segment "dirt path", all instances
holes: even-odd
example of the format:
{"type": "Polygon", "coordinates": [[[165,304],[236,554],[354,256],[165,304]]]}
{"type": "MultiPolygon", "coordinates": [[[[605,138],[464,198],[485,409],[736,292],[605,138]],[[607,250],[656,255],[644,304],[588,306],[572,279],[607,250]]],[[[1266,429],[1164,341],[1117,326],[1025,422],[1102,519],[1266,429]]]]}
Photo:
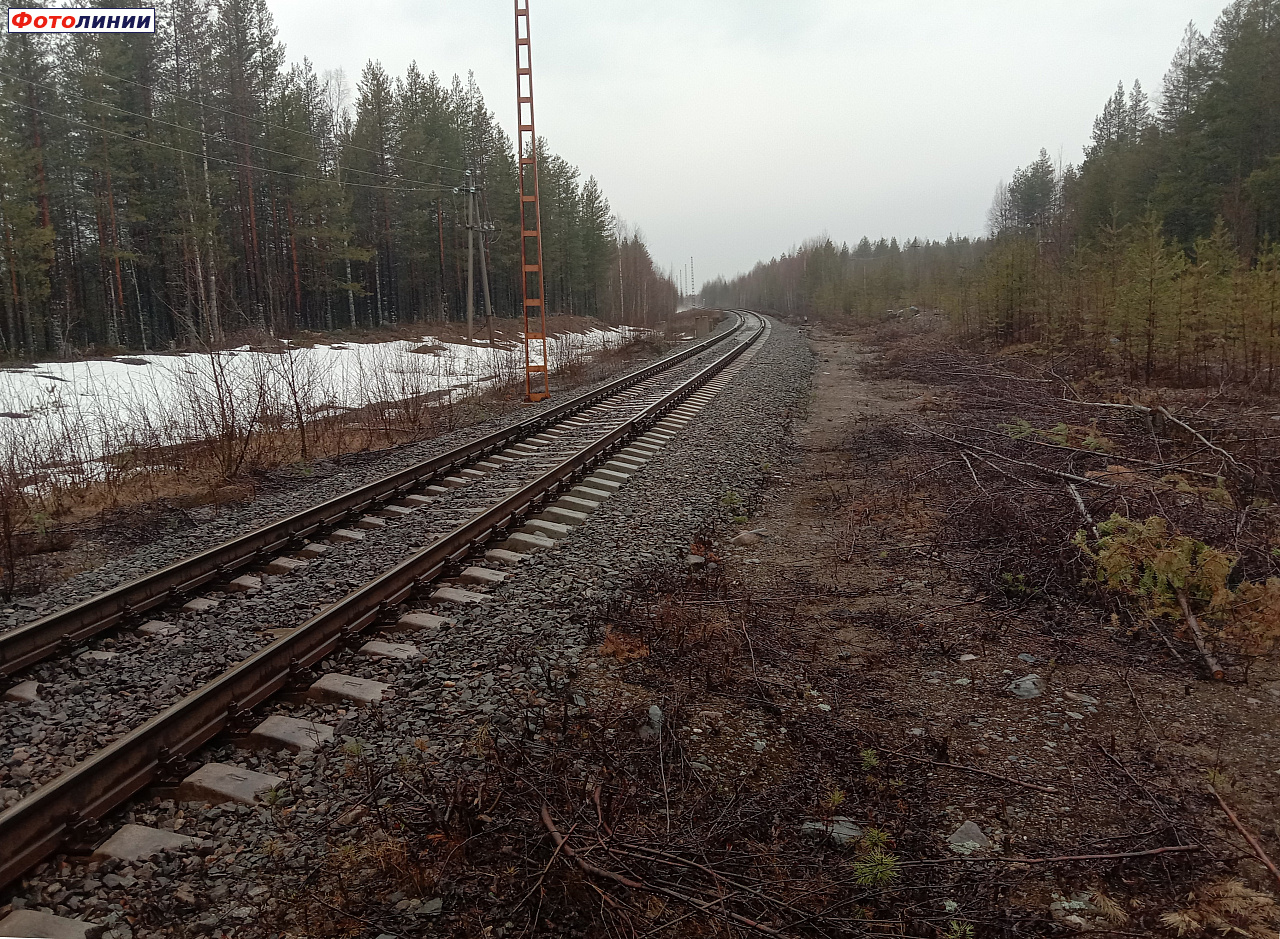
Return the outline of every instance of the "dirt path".
{"type": "MultiPolygon", "coordinates": [[[[950,509],[966,495],[934,484],[937,458],[918,447],[926,425],[949,407],[946,390],[875,375],[876,349],[817,327],[811,339],[818,361],[811,415],[797,433],[797,462],[747,527],[764,533],[761,542],[730,553],[727,594],[753,597],[787,622],[797,646],[811,650],[806,671],[826,674],[832,687],[831,734],[872,740],[881,760],[894,753],[917,784],[903,819],[862,818],[889,829],[898,842],[955,861],[945,867],[973,889],[954,896],[956,926],[1009,931],[1020,921],[1037,933],[1052,925],[1154,935],[1164,913],[1204,925],[1231,905],[1230,894],[1278,886],[1226,818],[1208,786],[1214,784],[1273,856],[1280,856],[1280,740],[1276,720],[1280,691],[1274,661],[1257,661],[1245,681],[1201,681],[1194,662],[1136,636],[1107,614],[1042,594],[1018,573],[992,583],[975,533],[957,529],[950,509]],[[950,840],[969,821],[989,856],[1047,857],[1131,853],[1197,845],[1201,849],[1114,861],[1067,862],[1035,866],[962,862],[950,840]]],[[[1264,936],[1277,908],[1250,893],[1230,923],[1264,936]]],[[[945,892],[925,902],[936,909],[945,892]]]]}

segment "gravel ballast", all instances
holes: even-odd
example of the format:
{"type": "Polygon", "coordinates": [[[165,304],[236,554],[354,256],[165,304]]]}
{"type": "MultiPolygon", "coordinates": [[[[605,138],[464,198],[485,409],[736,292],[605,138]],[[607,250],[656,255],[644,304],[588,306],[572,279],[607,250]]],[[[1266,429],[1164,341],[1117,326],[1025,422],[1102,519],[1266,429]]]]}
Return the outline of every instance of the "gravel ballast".
{"type": "MultiPolygon", "coordinates": [[[[630,408],[596,409],[594,424],[557,437],[554,443],[440,497],[437,502],[375,530],[365,530],[361,541],[329,545],[325,554],[288,575],[263,575],[260,584],[246,591],[208,589],[199,598],[207,610],[190,610],[175,605],[151,614],[173,629],[159,636],[114,629],[79,649],[28,668],[20,678],[39,682],[41,700],[32,703],[0,701],[0,751],[12,754],[0,771],[0,810],[9,806],[99,748],[114,741],[215,676],[272,642],[282,629],[291,628],[402,560],[406,555],[451,530],[510,490],[528,483],[630,413],[630,408]]],[[[719,345],[638,387],[669,388],[724,352],[719,345]]],[[[374,479],[402,465],[403,453],[395,453],[392,466],[370,467],[374,479]]],[[[289,511],[303,507],[291,501],[289,511]]]]}
{"type": "MultiPolygon", "coordinates": [[[[363,639],[333,655],[314,670],[385,682],[394,695],[372,710],[341,704],[273,702],[254,718],[277,713],[333,726],[334,743],[303,754],[247,752],[224,742],[207,748],[201,758],[285,777],[287,781],[264,805],[207,806],[152,797],[117,813],[106,833],[128,821],[196,838],[193,846],[140,863],[44,864],[12,896],[13,906],[93,921],[114,939],[176,935],[267,936],[270,923],[289,923],[309,870],[349,833],[376,822],[380,780],[370,783],[349,768],[370,753],[464,769],[474,762],[477,735],[498,734],[539,739],[565,706],[586,705],[569,687],[578,670],[612,667],[589,654],[598,612],[641,576],[680,576],[689,569],[689,544],[700,533],[728,542],[741,506],[755,504],[787,464],[793,418],[807,406],[812,359],[807,343],[793,328],[777,323],[733,381],[562,542],[510,567],[473,561],[510,574],[502,584],[463,586],[488,598],[474,607],[432,605],[423,594],[404,608],[444,614],[453,625],[386,637],[416,647],[421,654],[410,660],[373,659],[356,652],[363,639]]],[[[318,596],[300,596],[267,580],[260,593],[232,597],[182,630],[199,640],[213,636],[227,605],[237,605],[246,636],[344,591],[388,558],[365,543],[363,563],[346,558],[349,545],[314,563],[318,596]]],[[[80,689],[58,705],[68,711],[82,699],[102,740],[129,722],[122,696],[105,687],[109,662],[78,665],[80,689]],[[91,686],[111,699],[108,708],[88,690],[91,686]]],[[[406,936],[430,931],[434,916],[448,916],[448,897],[408,897],[388,894],[378,928],[406,936]]],[[[442,513],[425,513],[396,525],[394,559],[433,533],[442,513]]],[[[162,699],[163,681],[142,684],[133,674],[119,680],[140,690],[129,698],[162,699]]],[[[192,649],[174,645],[169,659],[149,663],[150,669],[190,657],[192,649]]],[[[242,653],[236,640],[218,643],[228,663],[242,653]]],[[[123,636],[105,651],[130,652],[123,636]]],[[[194,682],[199,670],[187,662],[181,673],[194,682]]],[[[382,462],[368,476],[382,475],[396,466],[382,462]]],[[[41,732],[27,727],[27,746],[41,732]]],[[[427,456],[425,448],[399,465],[427,456]]],[[[430,453],[452,445],[436,440],[430,453]]]]}

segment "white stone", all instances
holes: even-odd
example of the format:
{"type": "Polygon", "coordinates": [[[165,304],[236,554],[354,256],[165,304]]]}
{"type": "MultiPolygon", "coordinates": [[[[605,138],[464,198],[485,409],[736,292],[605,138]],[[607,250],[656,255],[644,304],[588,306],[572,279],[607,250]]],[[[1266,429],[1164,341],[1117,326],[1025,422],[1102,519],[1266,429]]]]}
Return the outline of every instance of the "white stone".
{"type": "Polygon", "coordinates": [[[1033,699],[1043,694],[1047,686],[1045,680],[1037,674],[1030,674],[1007,684],[1006,690],[1011,692],[1016,696],[1023,699],[1033,699]]]}
{"type": "Polygon", "coordinates": [[[992,847],[992,843],[977,824],[971,820],[967,820],[955,831],[949,836],[948,841],[952,851],[958,854],[966,855],[987,850],[992,847]]]}

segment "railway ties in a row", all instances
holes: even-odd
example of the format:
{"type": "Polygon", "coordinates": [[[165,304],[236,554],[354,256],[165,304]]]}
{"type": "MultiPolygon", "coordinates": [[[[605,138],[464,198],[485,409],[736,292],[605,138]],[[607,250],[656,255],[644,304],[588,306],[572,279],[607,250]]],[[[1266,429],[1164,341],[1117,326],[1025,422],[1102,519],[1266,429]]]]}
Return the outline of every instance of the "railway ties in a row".
{"type": "MultiPolygon", "coordinates": [[[[614,396],[607,395],[503,450],[489,452],[429,484],[441,491],[404,492],[328,533],[330,542],[341,531],[357,534],[356,542],[424,509],[445,507],[474,491],[484,510],[463,512],[467,517],[450,532],[293,629],[197,691],[34,792],[0,816],[0,843],[13,846],[11,856],[0,858],[0,882],[8,882],[71,839],[83,839],[97,821],[138,790],[171,773],[214,736],[230,728],[237,731],[237,746],[298,753],[332,741],[333,726],[279,712],[249,726],[244,717],[281,689],[295,689],[297,701],[374,704],[395,689],[362,676],[331,672],[300,686],[299,676],[344,644],[367,660],[412,660],[423,656],[414,638],[451,627],[450,611],[460,604],[482,605],[507,578],[507,569],[569,537],[671,441],[744,363],[768,328],[765,320],[749,337],[672,389],[655,387],[656,379],[633,396],[631,413],[620,415],[614,396]],[[420,585],[438,579],[426,603],[411,602],[420,585]],[[533,482],[512,472],[523,464],[539,474],[533,482]],[[361,641],[355,634],[375,625],[381,636],[361,641]]],[[[180,800],[253,802],[284,779],[258,778],[244,768],[209,763],[176,779],[180,800]]],[[[168,847],[174,834],[128,826],[95,847],[97,852],[133,852],[168,847]]],[[[298,552],[277,556],[263,566],[275,577],[303,571],[305,545],[298,552]]],[[[171,625],[156,619],[148,625],[158,634],[171,625]]],[[[318,541],[308,543],[322,557],[328,546],[318,541]]]]}

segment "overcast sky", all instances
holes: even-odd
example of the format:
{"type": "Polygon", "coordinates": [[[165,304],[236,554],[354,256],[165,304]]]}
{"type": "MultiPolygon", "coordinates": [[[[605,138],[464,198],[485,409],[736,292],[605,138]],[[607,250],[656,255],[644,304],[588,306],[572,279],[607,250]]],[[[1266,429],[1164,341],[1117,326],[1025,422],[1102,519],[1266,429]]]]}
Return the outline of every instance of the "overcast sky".
{"type": "MultiPolygon", "coordinates": [[[[561,156],[598,178],[615,211],[641,228],[659,265],[681,267],[694,255],[697,280],[735,274],[819,234],[853,242],[861,236],[980,234],[995,186],[1044,148],[1065,162],[1078,162],[1097,113],[1119,80],[1139,79],[1153,99],[1188,21],[1208,32],[1226,0],[531,0],[537,128],[561,156]]],[[[343,67],[354,85],[370,57],[398,76],[410,61],[445,78],[474,71],[487,102],[510,134],[514,128],[514,29],[512,0],[269,0],[290,58],[310,57],[318,70],[343,67]]]]}

